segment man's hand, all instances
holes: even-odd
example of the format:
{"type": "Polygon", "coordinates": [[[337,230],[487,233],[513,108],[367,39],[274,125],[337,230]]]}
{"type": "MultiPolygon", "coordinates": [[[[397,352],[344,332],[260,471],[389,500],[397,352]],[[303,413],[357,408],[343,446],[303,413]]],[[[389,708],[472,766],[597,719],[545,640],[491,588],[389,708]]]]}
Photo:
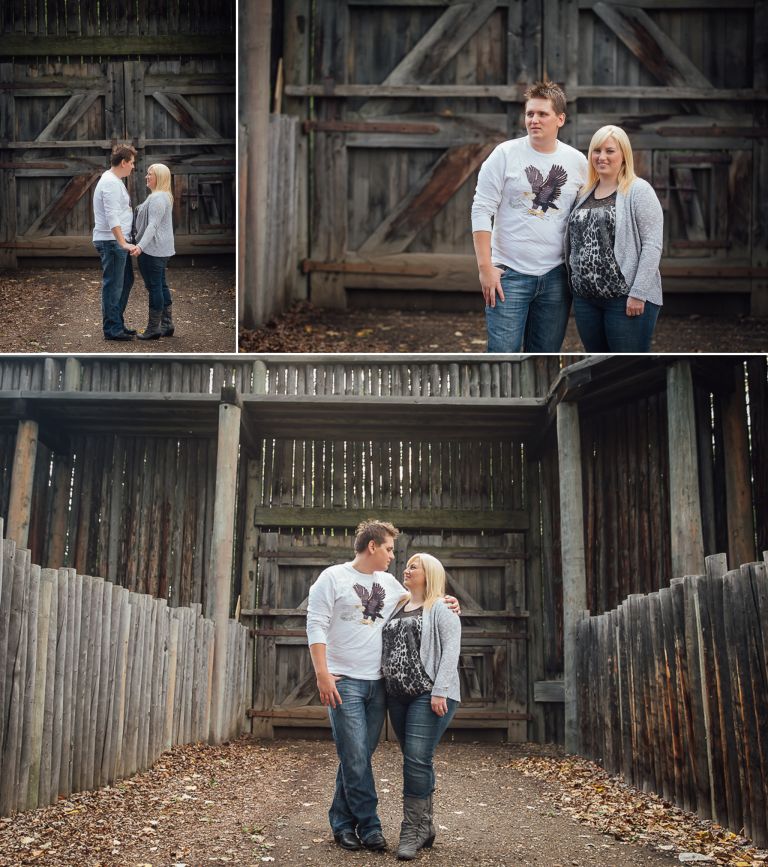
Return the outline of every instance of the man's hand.
{"type": "Polygon", "coordinates": [[[431,709],[437,716],[442,717],[448,712],[447,701],[446,697],[431,696],[431,709]]]}
{"type": "Polygon", "coordinates": [[[342,677],[328,673],[317,675],[317,685],[322,705],[335,708],[343,703],[336,687],[336,682],[342,677]]]}
{"type": "Polygon", "coordinates": [[[443,599],[448,608],[456,614],[459,615],[461,614],[461,610],[459,602],[457,598],[453,596],[446,594],[443,599]]]}
{"type": "Polygon", "coordinates": [[[501,303],[505,300],[500,278],[504,272],[500,269],[492,265],[480,266],[479,273],[479,278],[484,299],[486,306],[495,307],[496,299],[497,295],[501,303]]]}
{"type": "Polygon", "coordinates": [[[130,254],[132,256],[137,257],[141,255],[142,251],[139,245],[134,245],[132,250],[130,254]]]}
{"type": "Polygon", "coordinates": [[[626,311],[626,315],[629,317],[639,316],[643,314],[645,302],[642,300],[630,296],[627,298],[626,311]]]}
{"type": "Polygon", "coordinates": [[[126,250],[130,253],[128,254],[134,255],[135,245],[128,243],[123,243],[121,246],[126,250]]]}

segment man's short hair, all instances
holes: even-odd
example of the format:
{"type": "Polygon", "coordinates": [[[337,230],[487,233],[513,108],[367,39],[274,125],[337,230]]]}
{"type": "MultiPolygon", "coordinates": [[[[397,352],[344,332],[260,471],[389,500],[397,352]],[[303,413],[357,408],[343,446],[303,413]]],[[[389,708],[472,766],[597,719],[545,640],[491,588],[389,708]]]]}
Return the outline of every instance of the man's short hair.
{"type": "Polygon", "coordinates": [[[119,166],[122,162],[124,160],[130,161],[131,157],[135,158],[137,154],[136,150],[132,145],[124,144],[119,144],[112,147],[111,158],[111,166],[119,166]]]}
{"type": "Polygon", "coordinates": [[[550,99],[556,114],[565,114],[567,101],[565,92],[559,85],[554,82],[547,80],[536,82],[529,86],[524,93],[524,103],[532,99],[550,99]]]}
{"type": "Polygon", "coordinates": [[[355,553],[362,553],[367,547],[370,541],[374,541],[378,545],[385,543],[389,537],[394,539],[399,535],[399,531],[390,523],[376,520],[367,520],[360,523],[356,529],[356,535],[354,545],[354,549],[355,553]]]}

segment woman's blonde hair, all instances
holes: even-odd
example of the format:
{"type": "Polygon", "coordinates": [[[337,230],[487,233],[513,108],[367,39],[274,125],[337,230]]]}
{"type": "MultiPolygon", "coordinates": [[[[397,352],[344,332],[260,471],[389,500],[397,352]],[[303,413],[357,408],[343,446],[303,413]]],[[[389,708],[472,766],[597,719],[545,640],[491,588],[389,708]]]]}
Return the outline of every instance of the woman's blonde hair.
{"type": "Polygon", "coordinates": [[[618,190],[625,195],[634,181],[637,177],[634,170],[634,164],[632,148],[628,136],[622,128],[612,125],[607,125],[597,130],[594,134],[589,145],[588,160],[588,174],[587,179],[580,192],[586,192],[597,184],[599,177],[592,163],[592,156],[594,149],[602,145],[608,137],[613,137],[622,153],[623,161],[618,177],[618,190]]]}
{"type": "Polygon", "coordinates": [[[419,561],[425,573],[426,582],[425,591],[425,597],[423,605],[424,610],[431,608],[435,601],[445,596],[446,580],[445,571],[443,566],[437,558],[427,553],[417,553],[409,558],[407,565],[411,565],[415,560],[419,561]]]}
{"type": "Polygon", "coordinates": [[[147,171],[154,171],[156,182],[156,187],[153,193],[166,193],[173,205],[173,196],[171,192],[171,173],[169,169],[165,164],[157,163],[149,166],[147,171]]]}

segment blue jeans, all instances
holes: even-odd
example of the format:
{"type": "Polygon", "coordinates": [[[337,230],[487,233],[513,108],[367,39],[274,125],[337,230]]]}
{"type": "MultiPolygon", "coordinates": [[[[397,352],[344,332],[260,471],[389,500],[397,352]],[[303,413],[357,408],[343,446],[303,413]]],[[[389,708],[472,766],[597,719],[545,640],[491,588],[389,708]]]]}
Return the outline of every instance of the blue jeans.
{"type": "Polygon", "coordinates": [[[626,314],[626,297],[602,299],[574,296],[574,314],[578,331],[586,352],[592,353],[611,352],[640,353],[649,351],[655,326],[660,310],[660,306],[646,301],[643,314],[629,318],[626,314]]]}
{"type": "Polygon", "coordinates": [[[452,699],[447,699],[448,711],[442,718],[431,710],[431,695],[426,693],[413,698],[401,698],[387,695],[387,707],[392,725],[403,752],[403,797],[427,798],[435,789],[435,780],[433,761],[434,753],[458,706],[458,702],[452,699]]]}
{"type": "Polygon", "coordinates": [[[166,280],[166,268],[168,257],[158,257],[149,255],[145,253],[141,253],[138,260],[139,269],[149,294],[149,308],[156,310],[161,310],[166,306],[171,304],[171,297],[166,280]]]}
{"type": "Polygon", "coordinates": [[[344,676],[336,685],[343,704],[328,710],[332,732],[340,764],[337,772],[335,793],[329,813],[329,820],[334,835],[347,831],[356,831],[364,842],[374,831],[381,831],[381,823],[376,811],[378,802],[371,763],[371,758],[379,739],[386,714],[386,696],[383,679],[372,681],[355,679],[344,676]]]}
{"type": "Polygon", "coordinates": [[[99,254],[103,271],[102,294],[103,331],[105,336],[114,336],[121,333],[125,328],[123,316],[134,280],[134,274],[131,259],[127,250],[123,249],[116,241],[93,241],[99,254]]]}
{"type": "Polygon", "coordinates": [[[495,307],[485,306],[488,340],[487,352],[519,352],[523,349],[527,352],[559,352],[565,335],[570,307],[570,296],[565,265],[560,265],[541,276],[522,274],[510,268],[506,269],[501,277],[501,283],[505,298],[503,302],[496,298],[495,307]]]}

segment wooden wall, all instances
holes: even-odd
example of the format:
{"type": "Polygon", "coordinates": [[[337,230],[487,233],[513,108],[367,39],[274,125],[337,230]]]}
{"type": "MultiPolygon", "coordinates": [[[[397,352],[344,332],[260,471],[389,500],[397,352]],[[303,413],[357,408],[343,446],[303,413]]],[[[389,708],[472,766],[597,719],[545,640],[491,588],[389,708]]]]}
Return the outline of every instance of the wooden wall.
{"type": "Polygon", "coordinates": [[[236,126],[234,50],[235,4],[229,0],[223,4],[179,2],[162,9],[127,5],[114,0],[61,4],[44,1],[38,4],[6,5],[0,13],[0,68],[4,82],[0,103],[0,265],[14,267],[19,258],[95,256],[91,242],[93,189],[101,173],[109,167],[109,152],[116,141],[131,142],[138,150],[136,169],[127,182],[134,205],[146,198],[144,178],[148,165],[159,161],[169,166],[173,175],[174,221],[177,254],[234,253],[235,195],[234,159],[236,126]]]}
{"type": "Polygon", "coordinates": [[[580,753],[602,764],[611,773],[622,773],[627,782],[646,791],[654,791],[667,800],[753,839],[758,847],[768,846],[768,826],[766,816],[768,769],[764,747],[768,670],[765,649],[768,638],[768,580],[765,563],[747,564],[726,573],[725,555],[709,558],[706,575],[672,579],[670,585],[648,595],[631,594],[620,606],[598,616],[584,617],[578,626],[577,658],[580,753]]]}
{"type": "MultiPolygon", "coordinates": [[[[32,563],[29,552],[2,538],[0,531],[0,798],[0,816],[48,805],[71,793],[103,786],[149,767],[161,753],[178,744],[209,740],[214,640],[214,623],[202,616],[200,604],[170,608],[165,600],[134,592],[69,568],[42,568],[32,563]]],[[[242,624],[229,620],[226,652],[225,737],[235,737],[244,729],[248,635],[242,624]]]]}
{"type": "Polygon", "coordinates": [[[284,6],[285,111],[309,123],[311,196],[308,203],[310,296],[315,303],[344,307],[350,290],[386,290],[477,293],[469,214],[478,168],[496,142],[524,134],[519,99],[526,85],[545,75],[565,84],[570,102],[561,139],[585,151],[594,131],[609,122],[625,127],[635,148],[638,174],[653,183],[665,210],[663,274],[667,297],[700,310],[738,309],[764,316],[768,308],[768,237],[766,233],[766,137],[763,120],[766,106],[765,11],[762,0],[742,0],[726,9],[712,0],[672,4],[654,0],[626,5],[585,0],[548,4],[477,0],[464,4],[347,2],[296,0],[284,6]]]}

